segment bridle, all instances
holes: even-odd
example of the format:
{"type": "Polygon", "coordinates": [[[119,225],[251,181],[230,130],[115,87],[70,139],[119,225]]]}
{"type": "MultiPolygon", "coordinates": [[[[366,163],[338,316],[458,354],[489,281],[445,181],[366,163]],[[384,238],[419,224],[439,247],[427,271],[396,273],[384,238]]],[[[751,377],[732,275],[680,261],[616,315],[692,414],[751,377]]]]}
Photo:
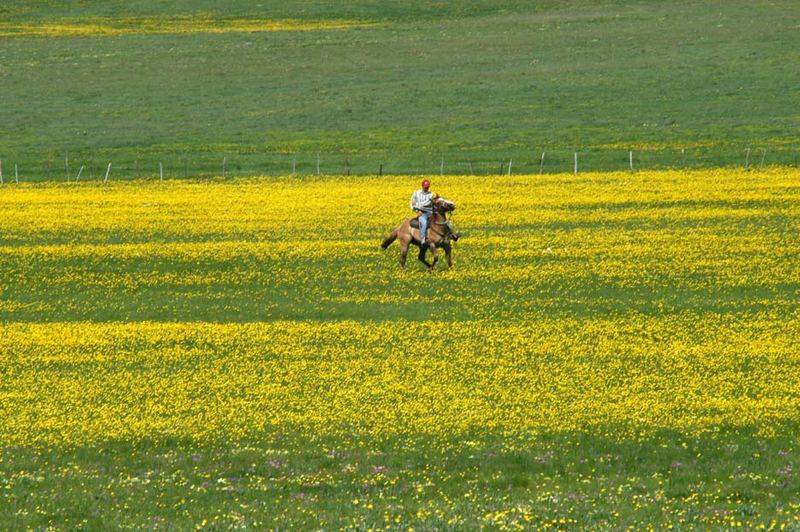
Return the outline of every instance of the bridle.
{"type": "Polygon", "coordinates": [[[445,221],[432,220],[434,224],[441,225],[446,225],[447,221],[446,220],[448,212],[453,212],[455,208],[455,204],[452,202],[441,197],[440,197],[433,201],[433,214],[439,214],[444,215],[445,221]]]}
{"type": "Polygon", "coordinates": [[[437,212],[443,213],[452,212],[455,208],[455,204],[452,202],[441,197],[439,197],[433,201],[433,205],[434,211],[439,211],[437,212]]]}

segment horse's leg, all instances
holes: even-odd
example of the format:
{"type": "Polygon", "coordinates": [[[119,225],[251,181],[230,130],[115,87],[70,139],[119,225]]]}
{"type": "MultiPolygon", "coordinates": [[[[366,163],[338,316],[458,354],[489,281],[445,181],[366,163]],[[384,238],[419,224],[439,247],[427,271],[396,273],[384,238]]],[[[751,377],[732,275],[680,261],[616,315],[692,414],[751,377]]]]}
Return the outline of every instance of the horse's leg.
{"type": "Polygon", "coordinates": [[[410,240],[406,238],[400,238],[400,264],[403,269],[405,269],[406,263],[406,259],[407,257],[410,240]]]}
{"type": "Polygon", "coordinates": [[[426,265],[426,267],[430,268],[431,264],[427,262],[426,258],[427,250],[428,250],[427,246],[420,246],[420,250],[418,255],[418,259],[426,265]]]}
{"type": "Polygon", "coordinates": [[[452,247],[450,243],[447,243],[442,246],[444,248],[446,256],[446,260],[448,267],[448,268],[452,268],[452,247]]]}
{"type": "Polygon", "coordinates": [[[428,246],[433,256],[433,262],[428,266],[429,270],[432,270],[435,266],[438,261],[437,249],[435,245],[436,244],[431,243],[430,242],[428,246]]]}

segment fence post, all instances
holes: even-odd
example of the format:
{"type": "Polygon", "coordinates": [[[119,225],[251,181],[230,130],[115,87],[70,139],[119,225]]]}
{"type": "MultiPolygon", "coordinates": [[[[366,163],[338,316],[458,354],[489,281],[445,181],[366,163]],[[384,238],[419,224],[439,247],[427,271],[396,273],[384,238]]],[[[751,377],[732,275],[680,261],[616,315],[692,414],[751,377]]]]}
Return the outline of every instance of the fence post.
{"type": "Polygon", "coordinates": [[[226,177],[226,157],[224,157],[223,160],[222,169],[223,179],[227,178],[226,177]]]}
{"type": "Polygon", "coordinates": [[[159,171],[160,181],[163,181],[163,167],[162,162],[159,162],[159,171]]]}
{"type": "Polygon", "coordinates": [[[76,183],[78,182],[83,170],[84,170],[84,165],[82,165],[76,177],[76,183]]]}
{"type": "Polygon", "coordinates": [[[19,184],[19,178],[18,165],[19,164],[15,163],[15,183],[19,184]]]}
{"type": "Polygon", "coordinates": [[[2,160],[0,160],[0,185],[4,184],[3,183],[2,165],[2,160]]]}
{"type": "Polygon", "coordinates": [[[317,175],[320,175],[320,155],[318,151],[317,153],[317,166],[316,171],[317,169],[317,175]]]}
{"type": "Polygon", "coordinates": [[[540,161],[539,172],[541,175],[543,172],[543,168],[545,157],[545,151],[543,151],[541,155],[540,161]]]}
{"type": "Polygon", "coordinates": [[[574,173],[577,174],[578,172],[578,151],[574,152],[574,173]]]}
{"type": "Polygon", "coordinates": [[[762,168],[764,164],[767,152],[767,150],[768,149],[764,148],[762,158],[760,163],[759,168],[762,168]]]}
{"type": "Polygon", "coordinates": [[[749,147],[746,150],[746,157],[745,166],[745,170],[749,170],[749,165],[750,151],[751,151],[749,147]]]}
{"type": "Polygon", "coordinates": [[[507,175],[510,176],[511,174],[511,170],[513,159],[510,159],[509,162],[507,171],[507,175]]]}
{"type": "Polygon", "coordinates": [[[110,172],[112,164],[109,162],[106,173],[104,179],[104,183],[108,181],[108,179],[110,172]]]}
{"type": "Polygon", "coordinates": [[[631,149],[629,152],[629,159],[630,171],[632,172],[634,171],[633,158],[633,152],[631,149]]]}

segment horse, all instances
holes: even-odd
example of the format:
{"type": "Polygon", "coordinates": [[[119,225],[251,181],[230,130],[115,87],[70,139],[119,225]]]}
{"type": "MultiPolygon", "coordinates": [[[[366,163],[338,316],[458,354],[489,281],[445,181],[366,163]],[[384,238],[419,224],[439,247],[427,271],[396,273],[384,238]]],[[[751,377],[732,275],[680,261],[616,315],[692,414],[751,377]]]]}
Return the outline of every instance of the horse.
{"type": "Polygon", "coordinates": [[[433,198],[432,212],[429,219],[426,243],[423,247],[420,241],[421,237],[417,218],[403,220],[389,235],[381,244],[382,249],[386,249],[393,242],[397,239],[400,245],[400,265],[404,269],[406,265],[406,261],[409,245],[413,244],[419,247],[418,259],[426,265],[429,270],[433,269],[438,261],[437,249],[442,248],[445,252],[448,267],[452,267],[452,248],[450,240],[453,235],[447,224],[446,212],[451,212],[456,208],[454,203],[439,196],[433,198]],[[428,249],[433,254],[433,262],[429,264],[425,257],[428,249]]]}

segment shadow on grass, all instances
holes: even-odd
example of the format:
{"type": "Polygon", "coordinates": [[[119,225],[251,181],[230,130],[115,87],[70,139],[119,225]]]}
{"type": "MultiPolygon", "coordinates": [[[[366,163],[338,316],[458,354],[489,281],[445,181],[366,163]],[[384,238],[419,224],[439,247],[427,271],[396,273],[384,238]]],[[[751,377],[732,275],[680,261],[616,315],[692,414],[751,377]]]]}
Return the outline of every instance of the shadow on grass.
{"type": "Polygon", "coordinates": [[[506,436],[491,433],[440,437],[417,435],[376,438],[366,434],[324,435],[270,432],[246,441],[194,442],[182,439],[134,442],[114,441],[85,446],[38,448],[5,447],[0,465],[0,520],[13,527],[198,526],[300,527],[325,528],[388,526],[442,528],[570,525],[619,528],[625,526],[727,526],[737,522],[749,527],[774,522],[792,524],[800,506],[800,479],[795,468],[800,458],[795,426],[785,426],[773,437],[763,437],[754,429],[725,429],[695,437],[668,430],[642,437],[615,437],[613,433],[553,433],[506,436]]]}

